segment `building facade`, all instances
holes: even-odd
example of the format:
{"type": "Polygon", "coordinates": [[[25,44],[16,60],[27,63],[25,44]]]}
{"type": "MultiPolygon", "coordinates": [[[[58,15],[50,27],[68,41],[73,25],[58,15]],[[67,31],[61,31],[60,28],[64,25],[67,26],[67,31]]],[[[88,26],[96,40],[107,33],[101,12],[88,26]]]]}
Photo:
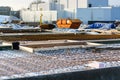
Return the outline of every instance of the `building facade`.
{"type": "MultiPolygon", "coordinates": [[[[40,0],[36,1],[38,2],[34,2],[30,4],[29,10],[26,11],[31,11],[29,14],[32,16],[36,14],[37,13],[39,13],[36,11],[48,11],[48,13],[52,13],[50,12],[53,11],[56,13],[53,16],[57,18],[53,20],[57,20],[59,18],[69,18],[73,19],[75,18],[79,19],[83,21],[83,23],[87,24],[90,21],[109,21],[120,20],[120,15],[119,17],[120,11],[120,7],[110,7],[108,4],[108,0],[49,0],[46,2],[44,2],[40,0]]],[[[24,18],[26,17],[22,17],[28,12],[24,11],[22,11],[21,13],[22,18],[24,18]]],[[[44,16],[48,16],[48,14],[44,14],[44,16]]],[[[40,13],[37,15],[35,16],[40,16],[40,13]]],[[[32,17],[31,19],[32,21],[36,21],[37,19],[36,20],[32,20],[32,17]]],[[[47,19],[46,17],[45,19],[47,19]]],[[[24,20],[26,19],[22,19],[24,20]]]]}
{"type": "Polygon", "coordinates": [[[20,11],[20,15],[21,19],[25,22],[40,22],[40,17],[42,14],[42,22],[45,23],[49,23],[53,22],[57,20],[57,11],[55,9],[55,5],[51,0],[48,2],[43,1],[39,0],[36,1],[31,3],[29,7],[29,9],[22,10],[20,11]]]}
{"type": "Polygon", "coordinates": [[[0,15],[11,15],[11,9],[12,8],[8,7],[1,6],[0,9],[0,15]]]}
{"type": "Polygon", "coordinates": [[[75,18],[79,19],[83,21],[83,23],[88,24],[89,21],[113,21],[120,20],[120,7],[93,7],[89,8],[84,8],[70,9],[65,9],[63,13],[64,13],[64,15],[60,15],[64,18],[70,18],[74,19],[75,18]]]}
{"type": "Polygon", "coordinates": [[[59,5],[61,9],[62,10],[67,8],[71,9],[82,8],[95,7],[107,7],[108,5],[108,0],[59,0],[56,2],[60,4],[59,5]]]}
{"type": "Polygon", "coordinates": [[[112,21],[112,7],[93,7],[91,8],[79,8],[75,11],[77,11],[76,14],[76,18],[77,18],[81,19],[86,25],[88,22],[89,21],[112,21]]]}
{"type": "Polygon", "coordinates": [[[25,10],[21,10],[20,13],[21,19],[25,22],[40,22],[40,17],[42,14],[42,22],[45,23],[52,23],[52,22],[57,20],[57,11],[37,11],[25,10]],[[28,16],[28,14],[29,14],[29,15],[28,16]]]}
{"type": "Polygon", "coordinates": [[[30,10],[35,11],[41,11],[39,10],[43,11],[41,10],[46,11],[47,11],[51,10],[50,5],[49,3],[41,2],[39,3],[31,3],[30,6],[30,10]],[[43,6],[44,6],[44,7],[43,8],[43,6]]]}
{"type": "Polygon", "coordinates": [[[113,7],[115,6],[110,7],[108,4],[108,0],[76,0],[72,1],[74,0],[70,0],[62,1],[64,0],[59,0],[61,5],[62,4],[65,6],[59,9],[62,11],[59,11],[58,18],[70,18],[74,19],[75,18],[79,19],[83,21],[83,23],[88,24],[89,21],[111,21],[120,20],[120,14],[119,16],[120,12],[120,7],[113,7]]]}

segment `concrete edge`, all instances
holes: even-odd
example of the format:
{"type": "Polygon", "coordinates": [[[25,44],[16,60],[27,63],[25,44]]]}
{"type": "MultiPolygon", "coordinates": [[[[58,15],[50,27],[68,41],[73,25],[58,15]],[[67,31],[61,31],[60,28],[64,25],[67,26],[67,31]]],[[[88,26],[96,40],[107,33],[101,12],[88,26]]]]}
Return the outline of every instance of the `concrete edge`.
{"type": "Polygon", "coordinates": [[[32,48],[27,47],[23,46],[19,46],[20,50],[26,51],[32,53],[34,53],[34,49],[32,48]]]}

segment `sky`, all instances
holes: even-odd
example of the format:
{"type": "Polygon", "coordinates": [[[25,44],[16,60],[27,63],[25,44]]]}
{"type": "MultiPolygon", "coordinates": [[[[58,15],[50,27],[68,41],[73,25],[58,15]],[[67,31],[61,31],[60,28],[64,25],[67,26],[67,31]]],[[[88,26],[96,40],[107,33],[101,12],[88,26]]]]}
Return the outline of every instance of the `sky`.
{"type": "MultiPolygon", "coordinates": [[[[0,0],[0,6],[8,6],[12,7],[13,10],[18,10],[22,8],[28,8],[29,4],[33,1],[36,1],[34,0],[0,0]]],[[[109,0],[109,4],[112,5],[120,5],[120,0],[109,0]]]]}

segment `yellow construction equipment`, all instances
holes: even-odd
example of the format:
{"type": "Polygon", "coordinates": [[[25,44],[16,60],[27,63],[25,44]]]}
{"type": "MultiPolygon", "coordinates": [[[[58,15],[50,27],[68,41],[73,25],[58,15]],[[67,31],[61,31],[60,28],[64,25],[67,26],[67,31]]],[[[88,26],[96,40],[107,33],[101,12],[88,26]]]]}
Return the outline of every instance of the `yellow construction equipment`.
{"type": "Polygon", "coordinates": [[[45,29],[51,29],[55,28],[55,25],[51,24],[44,24],[42,20],[43,14],[41,14],[40,17],[40,27],[42,30],[45,29]]]}
{"type": "Polygon", "coordinates": [[[41,14],[40,17],[40,25],[42,25],[42,18],[43,14],[41,14]]]}

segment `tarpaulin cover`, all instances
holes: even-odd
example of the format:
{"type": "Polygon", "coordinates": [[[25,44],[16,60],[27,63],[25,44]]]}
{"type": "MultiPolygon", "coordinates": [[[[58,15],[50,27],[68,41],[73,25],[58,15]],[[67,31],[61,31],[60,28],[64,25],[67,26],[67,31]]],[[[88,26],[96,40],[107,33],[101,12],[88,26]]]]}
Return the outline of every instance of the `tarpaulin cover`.
{"type": "Polygon", "coordinates": [[[0,16],[0,23],[7,21],[7,22],[11,22],[13,20],[21,20],[16,17],[14,16],[0,15],[0,16]]]}
{"type": "Polygon", "coordinates": [[[112,23],[95,23],[90,25],[85,29],[114,29],[115,27],[116,26],[112,23]]]}

